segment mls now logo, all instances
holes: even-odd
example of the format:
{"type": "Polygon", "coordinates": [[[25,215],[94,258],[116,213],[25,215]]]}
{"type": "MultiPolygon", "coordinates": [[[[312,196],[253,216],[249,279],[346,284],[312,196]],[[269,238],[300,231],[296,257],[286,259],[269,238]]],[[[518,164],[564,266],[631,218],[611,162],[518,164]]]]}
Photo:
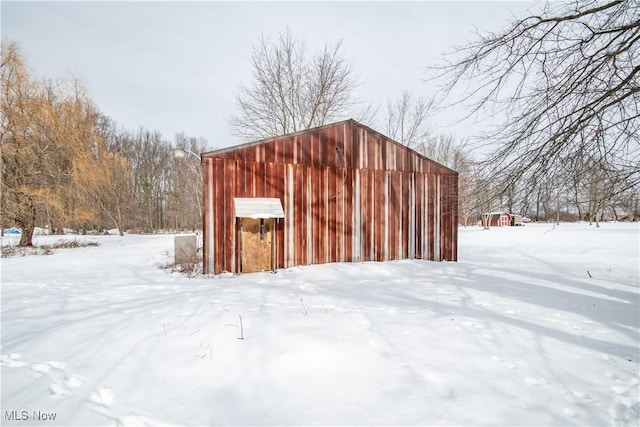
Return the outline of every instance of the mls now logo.
{"type": "Polygon", "coordinates": [[[52,421],[56,419],[56,413],[37,411],[30,412],[25,410],[20,411],[16,410],[10,411],[4,411],[4,419],[7,421],[25,421],[29,420],[44,421],[52,421]]]}
{"type": "Polygon", "coordinates": [[[10,421],[17,421],[15,420],[22,421],[27,420],[29,419],[29,415],[28,411],[20,411],[14,410],[12,411],[5,411],[4,414],[4,419],[10,421]]]}

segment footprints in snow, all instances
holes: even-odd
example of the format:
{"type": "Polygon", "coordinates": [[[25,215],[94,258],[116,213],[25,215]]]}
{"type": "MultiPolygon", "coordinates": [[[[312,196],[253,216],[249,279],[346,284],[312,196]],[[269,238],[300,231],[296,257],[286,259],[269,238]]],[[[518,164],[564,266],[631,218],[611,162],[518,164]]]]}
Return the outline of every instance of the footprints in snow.
{"type": "Polygon", "coordinates": [[[112,389],[108,388],[99,388],[93,393],[89,396],[88,401],[97,405],[107,408],[111,407],[114,400],[114,394],[112,389]]]}
{"type": "Polygon", "coordinates": [[[455,390],[447,384],[447,383],[440,375],[430,372],[423,375],[423,379],[432,386],[433,390],[441,397],[446,399],[450,399],[455,397],[455,390]]]}
{"type": "Polygon", "coordinates": [[[4,366],[8,367],[13,368],[21,367],[26,365],[26,363],[19,360],[21,357],[21,355],[16,353],[11,353],[7,355],[2,355],[0,361],[0,366],[4,366]]]}
{"type": "Polygon", "coordinates": [[[518,366],[497,356],[493,355],[492,358],[492,359],[501,363],[505,366],[510,369],[514,369],[518,366]]]}
{"type": "Polygon", "coordinates": [[[79,377],[75,375],[71,375],[66,377],[62,382],[56,383],[52,383],[49,388],[51,393],[57,395],[71,395],[72,391],[80,387],[85,384],[85,381],[79,377]]]}
{"type": "Polygon", "coordinates": [[[30,370],[45,377],[51,381],[48,389],[51,395],[56,396],[67,396],[72,394],[74,390],[80,387],[87,382],[79,376],[68,373],[66,367],[63,363],[55,361],[32,364],[30,370]]]}
{"type": "MultiPolygon", "coordinates": [[[[22,355],[18,353],[0,355],[0,366],[10,368],[28,368],[29,372],[47,379],[51,382],[48,389],[52,397],[59,398],[67,398],[90,382],[77,375],[71,374],[64,363],[57,361],[47,361],[30,364],[22,360],[22,355]]],[[[139,415],[127,415],[120,417],[114,417],[111,409],[117,397],[111,388],[100,387],[90,393],[86,401],[93,406],[92,411],[114,421],[119,426],[169,426],[173,425],[159,420],[139,415]]]]}
{"type": "MultiPolygon", "coordinates": [[[[522,378],[523,382],[531,386],[535,386],[544,385],[550,383],[545,378],[538,376],[524,374],[526,375],[522,378]]],[[[502,364],[507,368],[511,370],[516,370],[520,367],[521,368],[527,368],[527,366],[524,362],[518,361],[520,362],[513,363],[500,357],[493,355],[492,360],[496,361],[502,364]]]]}
{"type": "MultiPolygon", "coordinates": [[[[88,384],[88,381],[77,375],[70,373],[64,363],[57,361],[47,361],[30,364],[21,360],[22,355],[18,353],[12,353],[8,354],[3,354],[0,358],[0,366],[11,368],[23,368],[28,367],[29,371],[38,376],[43,377],[50,381],[48,388],[49,393],[53,397],[62,398],[70,396],[77,390],[88,384]]],[[[104,408],[108,408],[112,405],[114,398],[114,394],[112,390],[108,388],[99,388],[89,396],[87,401],[104,408]]]]}
{"type": "Polygon", "coordinates": [[[534,386],[547,384],[548,383],[545,378],[540,377],[536,377],[528,376],[524,378],[524,381],[528,384],[534,386]]]}

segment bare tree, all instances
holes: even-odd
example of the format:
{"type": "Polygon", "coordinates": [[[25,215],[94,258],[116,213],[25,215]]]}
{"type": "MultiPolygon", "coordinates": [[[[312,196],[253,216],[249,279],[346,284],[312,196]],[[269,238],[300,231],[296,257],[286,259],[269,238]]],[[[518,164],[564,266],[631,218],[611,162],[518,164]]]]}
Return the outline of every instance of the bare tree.
{"type": "Polygon", "coordinates": [[[168,223],[172,225],[176,230],[197,229],[201,228],[201,211],[203,204],[203,169],[199,157],[195,154],[207,151],[207,141],[202,138],[189,137],[182,133],[175,135],[174,142],[176,148],[183,150],[184,156],[180,157],[174,156],[169,177],[169,188],[167,208],[169,219],[168,223]]]}
{"type": "MultiPolygon", "coordinates": [[[[640,100],[640,2],[625,0],[575,0],[547,4],[540,14],[517,20],[504,31],[494,34],[480,35],[476,41],[450,54],[448,63],[435,69],[447,94],[466,87],[464,94],[454,105],[458,105],[470,99],[471,114],[493,114],[503,121],[481,140],[492,151],[483,164],[491,173],[499,191],[504,191],[520,180],[554,181],[561,178],[570,180],[589,171],[582,158],[597,159],[592,165],[607,172],[608,180],[615,176],[622,185],[615,190],[622,191],[640,184],[640,128],[638,119],[640,100]]],[[[531,190],[536,187],[524,186],[531,190]]]]}
{"type": "Polygon", "coordinates": [[[450,134],[437,134],[428,136],[417,145],[414,149],[420,153],[458,172],[459,173],[458,184],[458,212],[462,225],[467,226],[471,217],[477,209],[473,202],[483,198],[474,196],[474,186],[477,182],[474,177],[476,173],[473,169],[475,164],[471,151],[465,141],[459,142],[450,134]]]}
{"type": "Polygon", "coordinates": [[[117,229],[120,236],[124,236],[125,224],[125,216],[132,203],[132,173],[129,163],[122,157],[114,153],[105,152],[102,156],[101,161],[96,165],[95,172],[98,178],[96,185],[98,191],[95,192],[95,200],[100,208],[106,220],[112,224],[117,229]]]}
{"type": "Polygon", "coordinates": [[[353,119],[363,124],[373,128],[377,128],[377,119],[380,108],[380,106],[372,103],[368,103],[361,106],[358,110],[353,113],[353,119]]]}
{"type": "Polygon", "coordinates": [[[258,46],[254,48],[251,60],[253,71],[253,82],[249,85],[239,85],[236,92],[236,102],[238,113],[230,122],[232,133],[240,138],[249,139],[261,138],[298,131],[321,125],[347,112],[353,103],[352,92],[357,84],[350,65],[340,49],[340,41],[333,46],[325,45],[322,50],[310,54],[304,42],[298,40],[287,30],[274,42],[262,37],[258,46]]]}
{"type": "Polygon", "coordinates": [[[167,194],[170,189],[169,183],[170,165],[173,160],[173,148],[169,142],[164,140],[160,132],[154,132],[141,128],[128,141],[129,146],[126,150],[130,153],[128,159],[133,172],[133,194],[135,201],[135,208],[134,227],[139,228],[145,232],[163,229],[169,224],[165,224],[165,213],[164,206],[167,194]]]}
{"type": "Polygon", "coordinates": [[[458,187],[458,210],[461,221],[466,226],[472,213],[472,201],[476,199],[472,198],[471,177],[472,157],[466,143],[457,143],[451,135],[433,134],[429,127],[429,117],[434,101],[423,97],[415,97],[406,89],[395,100],[389,99],[387,103],[384,129],[387,135],[398,142],[454,170],[459,172],[458,187]]]}
{"type": "Polygon", "coordinates": [[[428,117],[434,101],[421,97],[416,98],[406,89],[396,100],[388,100],[386,111],[385,131],[389,137],[412,149],[419,151],[420,148],[426,147],[426,139],[430,134],[429,130],[428,117]]]}

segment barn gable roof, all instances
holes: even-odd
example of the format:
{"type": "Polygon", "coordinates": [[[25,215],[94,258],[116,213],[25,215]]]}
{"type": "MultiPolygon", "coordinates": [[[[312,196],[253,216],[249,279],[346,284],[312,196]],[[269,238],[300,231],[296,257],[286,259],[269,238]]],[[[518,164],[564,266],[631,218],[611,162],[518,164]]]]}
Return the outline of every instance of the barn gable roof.
{"type": "Polygon", "coordinates": [[[500,218],[502,215],[506,215],[510,218],[512,215],[512,214],[502,211],[504,212],[493,212],[489,213],[490,217],[492,220],[496,220],[500,218]]]}
{"type": "Polygon", "coordinates": [[[236,152],[264,145],[271,144],[284,139],[289,139],[323,130],[348,124],[360,129],[364,130],[385,140],[396,146],[396,149],[410,153],[411,155],[433,164],[449,173],[457,175],[458,172],[428,157],[421,154],[377,131],[352,119],[345,120],[324,125],[291,133],[262,139],[229,147],[214,150],[200,154],[203,160],[208,157],[226,157],[236,152]]]}

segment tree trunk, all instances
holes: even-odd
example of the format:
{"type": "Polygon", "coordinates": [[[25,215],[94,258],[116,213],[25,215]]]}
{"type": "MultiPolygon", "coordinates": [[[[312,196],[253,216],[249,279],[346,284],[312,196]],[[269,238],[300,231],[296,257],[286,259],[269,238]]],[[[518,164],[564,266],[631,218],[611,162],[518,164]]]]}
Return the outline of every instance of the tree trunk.
{"type": "Polygon", "coordinates": [[[483,229],[490,229],[490,223],[491,215],[489,214],[482,214],[482,221],[483,229]]]}
{"type": "Polygon", "coordinates": [[[115,218],[112,214],[102,201],[99,202],[103,211],[111,220],[117,229],[120,236],[124,236],[122,224],[122,214],[120,206],[117,203],[119,201],[116,201],[116,215],[115,218]]]}
{"type": "Polygon", "coordinates": [[[573,192],[575,206],[578,212],[578,221],[582,221],[583,219],[583,215],[580,201],[579,200],[579,193],[578,186],[575,182],[574,185],[574,194],[573,192]]]}
{"type": "Polygon", "coordinates": [[[118,217],[117,226],[120,237],[124,236],[124,231],[122,225],[122,210],[120,206],[117,206],[117,219],[118,217]]]}
{"type": "Polygon", "coordinates": [[[22,232],[19,244],[17,245],[20,247],[24,247],[33,246],[32,241],[35,227],[36,213],[36,205],[30,200],[25,202],[26,206],[26,210],[25,214],[16,220],[17,225],[21,228],[22,232]]]}
{"type": "Polygon", "coordinates": [[[576,198],[576,206],[578,213],[578,219],[579,221],[583,221],[583,215],[582,208],[580,203],[576,198]]]}

